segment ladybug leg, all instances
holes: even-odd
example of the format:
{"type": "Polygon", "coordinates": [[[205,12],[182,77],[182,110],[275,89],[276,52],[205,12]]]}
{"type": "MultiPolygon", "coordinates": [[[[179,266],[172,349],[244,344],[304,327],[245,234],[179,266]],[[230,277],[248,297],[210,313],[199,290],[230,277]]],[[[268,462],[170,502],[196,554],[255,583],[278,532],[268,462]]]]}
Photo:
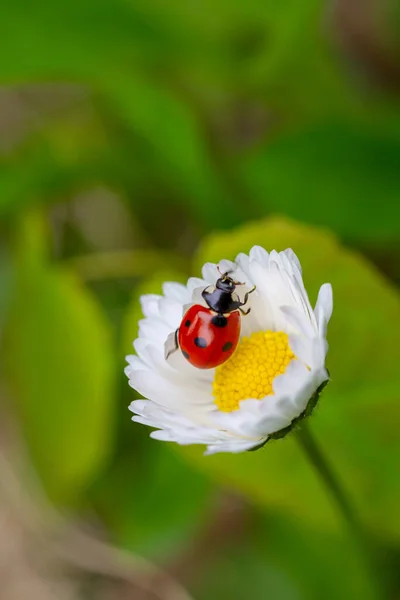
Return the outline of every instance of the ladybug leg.
{"type": "Polygon", "coordinates": [[[245,316],[249,314],[251,310],[251,308],[250,308],[247,310],[246,311],[240,308],[239,307],[239,312],[240,310],[241,314],[245,316]]]}
{"type": "Polygon", "coordinates": [[[208,306],[210,306],[210,302],[212,302],[212,297],[213,291],[208,291],[214,286],[209,285],[201,292],[202,297],[208,306]]]}
{"type": "Polygon", "coordinates": [[[209,285],[202,291],[202,294],[201,294],[204,300],[207,301],[207,296],[211,293],[208,291],[210,287],[212,287],[213,286],[209,285]]]}
{"type": "Polygon", "coordinates": [[[167,339],[164,345],[164,356],[165,360],[169,360],[167,359],[175,352],[179,349],[178,337],[178,333],[179,329],[178,329],[173,332],[169,334],[167,339]]]}
{"type": "MultiPolygon", "coordinates": [[[[241,306],[245,305],[247,303],[249,295],[255,291],[256,290],[256,286],[254,284],[254,287],[249,291],[245,294],[243,302],[242,301],[241,306]]],[[[249,314],[247,313],[242,313],[245,314],[249,314]]]]}

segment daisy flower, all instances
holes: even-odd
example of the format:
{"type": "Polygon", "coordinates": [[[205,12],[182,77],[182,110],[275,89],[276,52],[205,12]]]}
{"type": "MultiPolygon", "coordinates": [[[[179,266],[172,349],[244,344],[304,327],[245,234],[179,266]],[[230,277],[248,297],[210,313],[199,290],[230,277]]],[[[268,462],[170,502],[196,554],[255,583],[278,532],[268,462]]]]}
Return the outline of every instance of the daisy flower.
{"type": "Polygon", "coordinates": [[[313,311],[303,283],[300,262],[292,250],[266,252],[261,246],[254,246],[248,255],[240,253],[234,262],[223,260],[218,264],[206,263],[202,270],[202,278],[190,278],[186,285],[168,282],[163,285],[163,295],[145,295],[140,299],[145,318],[139,322],[139,336],[133,343],[136,354],[127,357],[128,365],[125,370],[130,385],[146,399],[131,402],[132,420],[154,428],[151,438],[183,444],[206,444],[206,454],[229,452],[237,453],[257,448],[272,438],[282,437],[301,419],[310,414],[316,403],[319,392],[329,379],[325,364],[327,349],[327,325],[332,312],[332,290],[330,284],[321,285],[316,305],[313,311]],[[233,279],[244,284],[236,289],[242,302],[246,293],[255,288],[248,298],[245,307],[249,314],[241,316],[240,340],[232,356],[214,369],[200,369],[191,365],[179,349],[165,360],[165,345],[179,326],[186,311],[194,304],[207,306],[201,294],[207,286],[214,286],[221,273],[228,272],[233,279]]]}

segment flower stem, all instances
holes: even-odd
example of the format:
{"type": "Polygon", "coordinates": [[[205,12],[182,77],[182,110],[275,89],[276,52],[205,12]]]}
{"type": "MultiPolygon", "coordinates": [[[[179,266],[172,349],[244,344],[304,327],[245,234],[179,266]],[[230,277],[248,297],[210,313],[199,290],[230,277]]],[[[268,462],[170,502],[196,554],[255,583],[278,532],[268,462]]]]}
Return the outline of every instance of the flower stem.
{"type": "Polygon", "coordinates": [[[365,529],[360,519],[354,506],[319,445],[318,445],[307,424],[303,421],[302,425],[296,432],[296,436],[308,459],[318,473],[323,482],[330,493],[344,519],[347,523],[355,541],[366,560],[366,565],[370,572],[375,574],[376,581],[384,590],[387,586],[382,567],[382,557],[372,538],[365,529]]]}
{"type": "Polygon", "coordinates": [[[337,505],[341,513],[353,531],[360,533],[363,529],[354,508],[329,463],[318,445],[307,424],[303,422],[300,428],[296,432],[297,438],[305,453],[313,466],[323,481],[337,505]]]}

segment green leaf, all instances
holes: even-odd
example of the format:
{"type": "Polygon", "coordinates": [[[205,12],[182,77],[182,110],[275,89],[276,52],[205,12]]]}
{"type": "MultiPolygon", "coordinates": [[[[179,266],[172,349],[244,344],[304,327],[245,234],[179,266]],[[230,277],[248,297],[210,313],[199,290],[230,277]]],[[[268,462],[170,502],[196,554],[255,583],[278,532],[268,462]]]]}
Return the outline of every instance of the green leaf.
{"type": "Polygon", "coordinates": [[[27,218],[21,226],[16,244],[15,261],[15,283],[12,290],[11,307],[7,318],[3,357],[8,381],[13,391],[24,434],[34,463],[46,489],[53,500],[63,502],[73,501],[104,464],[112,443],[114,400],[114,362],[109,327],[101,310],[95,300],[74,275],[50,265],[43,257],[44,234],[36,219],[27,218]]]}
{"type": "MultiPolygon", "coordinates": [[[[123,118],[125,123],[131,131],[145,141],[145,147],[154,154],[154,167],[159,178],[169,182],[177,192],[177,200],[196,218],[202,223],[213,225],[218,222],[221,227],[228,227],[239,223],[245,214],[245,209],[240,202],[233,202],[218,171],[213,164],[205,134],[193,109],[185,100],[161,85],[137,74],[129,78],[126,73],[115,72],[110,80],[99,82],[102,93],[116,112],[123,118]]],[[[246,212],[251,211],[251,206],[247,205],[246,212]]]]}
{"type": "Polygon", "coordinates": [[[167,446],[149,438],[141,436],[140,425],[131,422],[130,436],[141,437],[139,447],[133,452],[118,455],[109,471],[96,485],[92,494],[97,508],[107,524],[116,543],[134,552],[160,562],[172,562],[174,556],[178,556],[196,536],[200,535],[209,515],[214,494],[214,487],[206,477],[193,469],[167,446]]]}
{"type": "Polygon", "coordinates": [[[379,582],[376,578],[376,573],[371,572],[371,566],[362,554],[356,540],[351,536],[351,532],[343,528],[329,533],[318,531],[299,520],[270,514],[259,515],[255,522],[255,549],[277,568],[285,572],[295,584],[302,598],[319,600],[324,589],[324,599],[329,600],[345,599],[352,600],[358,596],[366,600],[383,599],[382,590],[379,591],[379,582]],[[337,577],[341,572],[343,576],[337,577]]]}
{"type": "Polygon", "coordinates": [[[0,243],[0,347],[2,340],[2,331],[5,317],[10,301],[10,290],[12,283],[12,276],[13,276],[10,257],[8,252],[0,243]]]}
{"type": "Polygon", "coordinates": [[[301,131],[272,141],[247,157],[239,167],[248,188],[261,205],[266,207],[269,212],[277,212],[312,223],[329,226],[349,239],[373,243],[379,242],[387,244],[388,240],[397,241],[400,235],[400,205],[399,201],[400,175],[399,163],[400,147],[400,136],[395,126],[392,133],[376,131],[371,128],[365,131],[354,126],[338,123],[301,131]]]}
{"type": "Polygon", "coordinates": [[[192,594],[199,600],[211,600],[225,598],[240,600],[248,595],[250,589],[252,600],[263,600],[268,597],[283,600],[319,600],[323,589],[323,596],[328,600],[351,600],[356,597],[371,600],[381,598],[372,575],[360,557],[357,547],[348,535],[341,532],[321,533],[299,520],[270,513],[250,513],[242,509],[237,518],[245,521],[246,528],[240,528],[234,523],[239,530],[235,535],[227,535],[227,539],[218,539],[214,548],[211,544],[205,564],[200,564],[200,572],[192,594]]]}
{"type": "MultiPolygon", "coordinates": [[[[396,424],[400,416],[400,406],[398,402],[400,349],[398,342],[398,325],[400,318],[400,302],[398,292],[361,255],[340,245],[330,232],[276,218],[260,223],[251,224],[232,232],[214,234],[202,245],[197,260],[198,269],[207,260],[217,261],[223,258],[233,258],[241,251],[247,252],[253,244],[262,244],[266,249],[293,247],[302,262],[305,284],[311,299],[315,300],[319,286],[325,282],[332,282],[334,297],[334,311],[328,334],[329,345],[328,364],[332,381],[323,392],[318,407],[310,421],[315,435],[364,519],[381,534],[398,537],[400,533],[400,519],[397,507],[400,501],[400,489],[397,473],[397,465],[400,447],[396,424]]],[[[335,512],[318,477],[306,460],[293,437],[289,436],[282,441],[272,442],[256,453],[202,457],[197,449],[182,450],[202,468],[246,493],[258,502],[287,511],[325,528],[332,526],[335,512]]]]}
{"type": "Polygon", "coordinates": [[[101,119],[93,111],[90,102],[83,106],[71,107],[69,113],[58,119],[54,119],[39,132],[28,137],[21,146],[14,148],[12,153],[4,157],[0,163],[0,218],[15,213],[26,207],[31,207],[44,202],[59,200],[60,196],[65,196],[88,182],[104,180],[104,164],[106,155],[109,151],[109,141],[101,119]]]}
{"type": "Polygon", "coordinates": [[[122,0],[86,0],[82,2],[75,0],[57,6],[49,0],[38,0],[30,11],[28,20],[26,16],[26,6],[23,0],[17,0],[11,4],[2,4],[0,11],[0,71],[2,81],[23,81],[35,79],[74,78],[107,72],[110,65],[121,64],[131,65],[132,60],[145,57],[151,60],[156,50],[160,51],[160,45],[164,52],[169,51],[171,39],[166,29],[159,23],[157,18],[147,19],[133,5],[122,0]]]}
{"type": "Polygon", "coordinates": [[[337,527],[338,521],[335,509],[330,503],[325,490],[302,454],[293,436],[288,436],[283,440],[270,442],[258,451],[239,454],[224,454],[204,457],[204,448],[191,446],[180,448],[179,452],[199,468],[212,476],[215,480],[241,492],[260,507],[272,507],[282,514],[289,513],[300,519],[311,522],[313,526],[323,529],[330,530],[337,527]]]}

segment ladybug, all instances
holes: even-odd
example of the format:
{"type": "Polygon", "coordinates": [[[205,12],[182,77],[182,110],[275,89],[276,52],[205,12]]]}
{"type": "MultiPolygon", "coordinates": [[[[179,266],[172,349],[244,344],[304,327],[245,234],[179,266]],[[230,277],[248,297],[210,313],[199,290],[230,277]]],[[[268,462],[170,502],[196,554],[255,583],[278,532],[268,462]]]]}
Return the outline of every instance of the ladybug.
{"type": "Polygon", "coordinates": [[[184,315],[179,327],[166,342],[165,355],[166,360],[178,347],[187,361],[197,368],[204,369],[214,368],[228,360],[235,350],[239,342],[241,326],[241,315],[249,314],[250,308],[246,311],[241,308],[247,303],[249,294],[255,290],[256,286],[246,293],[242,302],[235,291],[237,285],[243,285],[242,283],[235,281],[229,276],[230,271],[221,274],[212,290],[209,285],[202,291],[202,296],[208,307],[197,304],[190,307],[184,315]]]}

